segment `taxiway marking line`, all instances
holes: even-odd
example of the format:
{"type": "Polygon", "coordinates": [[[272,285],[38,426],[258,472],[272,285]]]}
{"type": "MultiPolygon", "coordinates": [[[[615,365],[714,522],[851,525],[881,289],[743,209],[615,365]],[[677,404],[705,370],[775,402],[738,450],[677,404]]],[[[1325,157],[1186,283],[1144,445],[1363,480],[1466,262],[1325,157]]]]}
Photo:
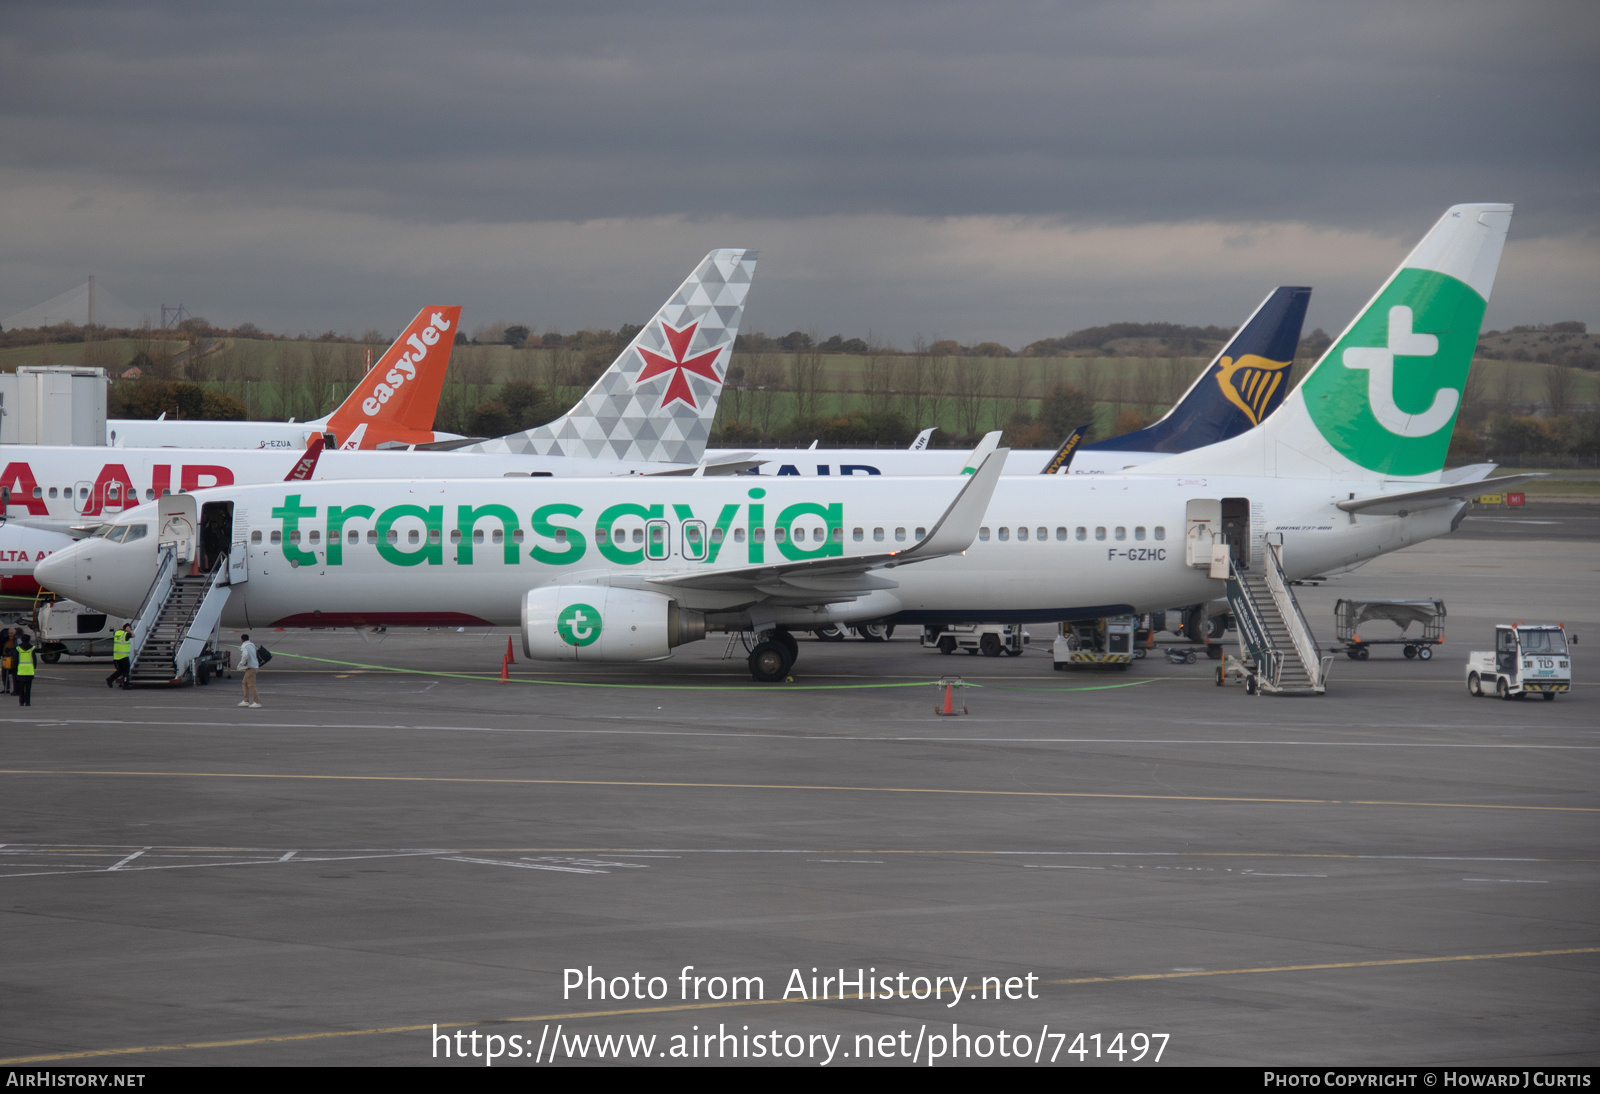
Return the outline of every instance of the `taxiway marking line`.
{"type": "Polygon", "coordinates": [[[181,778],[430,783],[479,785],[527,785],[644,788],[810,791],[978,796],[1011,796],[1057,798],[1269,804],[1344,805],[1593,813],[1600,813],[1600,807],[1553,806],[1345,799],[1319,799],[1080,792],[960,789],[790,784],[730,784],[703,782],[538,779],[360,775],[96,770],[44,770],[0,769],[0,775],[181,778]]]}
{"type": "MultiPolygon", "coordinates": [[[[761,740],[872,743],[1060,744],[1259,747],[1263,746],[1314,747],[1600,751],[1600,745],[1511,742],[1283,740],[1279,739],[990,737],[903,734],[895,735],[862,735],[845,732],[830,734],[788,734],[708,729],[692,730],[608,728],[552,728],[517,726],[297,722],[177,721],[166,719],[104,718],[53,720],[46,724],[74,726],[152,726],[164,729],[185,728],[348,730],[489,733],[536,735],[624,735],[654,737],[756,738],[761,740]]],[[[1370,725],[1355,723],[1314,723],[1290,728],[1276,723],[1243,726],[1270,730],[1371,729],[1370,725]]],[[[1501,727],[1466,723],[1426,724],[1395,724],[1386,728],[1445,731],[1496,729],[1501,727]]],[[[656,722],[641,715],[595,715],[598,720],[656,722]]],[[[0,717],[0,724],[38,725],[40,719],[0,717]]],[[[1241,729],[1240,723],[1190,722],[1195,726],[1224,725],[1241,729]]],[[[1045,721],[1045,719],[993,719],[997,723],[1045,721]]]]}
{"type": "MultiPolygon", "coordinates": [[[[862,992],[807,1000],[770,999],[697,1003],[462,1021],[391,1026],[354,1030],[342,1030],[248,1038],[90,1050],[0,1059],[0,1065],[12,1066],[55,1061],[182,1050],[234,1047],[386,1034],[422,1032],[502,1024],[559,1021],[771,1005],[856,1001],[869,997],[862,992]]],[[[1385,967],[1600,953],[1600,946],[1591,947],[1397,959],[1386,959],[1214,970],[1193,970],[1064,979],[1041,981],[1042,985],[1061,986],[1243,975],[1385,967]]],[[[942,987],[934,993],[942,997],[942,987]]]]}
{"type": "MultiPolygon", "coordinates": [[[[297,854],[329,854],[337,850],[342,857],[411,857],[452,854],[613,854],[624,857],[675,857],[690,854],[953,854],[957,856],[1002,856],[1071,857],[1098,859],[1364,859],[1401,862],[1594,862],[1598,859],[1555,859],[1525,856],[1486,856],[1482,854],[1360,854],[1343,851],[1029,851],[962,848],[456,848],[309,848],[289,852],[280,859],[245,859],[250,862],[284,862],[297,854]],[[355,856],[349,851],[372,851],[371,856],[355,856]]],[[[111,857],[127,849],[44,844],[2,843],[0,859],[11,854],[91,854],[111,857]]],[[[148,848],[156,854],[277,854],[279,848],[148,848]]],[[[297,859],[301,862],[335,862],[340,859],[297,859]]]]}
{"type": "MultiPolygon", "coordinates": [[[[371,671],[431,676],[444,678],[546,685],[551,686],[612,688],[628,690],[723,691],[738,685],[720,684],[687,685],[649,683],[645,684],[559,679],[545,676],[513,675],[503,682],[497,675],[482,673],[467,673],[405,668],[351,662],[302,654],[280,653],[275,656],[326,663],[371,671]]],[[[937,680],[916,679],[902,682],[880,682],[860,684],[788,684],[781,688],[742,689],[752,693],[779,694],[785,691],[856,690],[936,686],[937,680]]],[[[1155,678],[1137,680],[1108,684],[1022,689],[1027,690],[1068,692],[1108,690],[1135,687],[1154,682],[1155,678]]],[[[970,683],[966,686],[983,687],[987,685],[970,683]]],[[[729,677],[739,676],[730,672],[729,677]]]]}

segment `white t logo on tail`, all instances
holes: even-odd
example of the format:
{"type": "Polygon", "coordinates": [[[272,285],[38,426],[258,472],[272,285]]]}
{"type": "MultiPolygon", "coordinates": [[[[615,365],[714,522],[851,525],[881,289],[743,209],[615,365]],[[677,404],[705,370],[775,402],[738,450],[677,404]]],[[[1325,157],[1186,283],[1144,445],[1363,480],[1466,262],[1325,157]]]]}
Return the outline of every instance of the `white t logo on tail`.
{"type": "Polygon", "coordinates": [[[1368,397],[1374,417],[1383,428],[1396,435],[1413,438],[1430,436],[1447,425],[1456,411],[1460,396],[1454,388],[1437,389],[1431,406],[1422,414],[1411,414],[1399,408],[1394,399],[1394,360],[1396,356],[1430,357],[1438,352],[1438,338],[1431,334],[1413,332],[1414,313],[1410,307],[1398,304],[1389,310],[1387,347],[1349,348],[1341,356],[1344,368],[1369,370],[1368,397]]]}

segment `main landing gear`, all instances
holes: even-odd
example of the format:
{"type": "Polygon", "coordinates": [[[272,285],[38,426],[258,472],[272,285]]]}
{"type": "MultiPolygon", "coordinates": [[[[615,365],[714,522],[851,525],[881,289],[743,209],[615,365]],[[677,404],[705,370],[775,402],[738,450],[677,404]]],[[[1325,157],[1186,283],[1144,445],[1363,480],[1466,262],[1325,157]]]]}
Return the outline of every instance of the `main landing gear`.
{"type": "Polygon", "coordinates": [[[797,640],[786,630],[776,629],[763,633],[749,654],[748,663],[752,677],[758,682],[782,682],[786,680],[799,652],[797,640]]]}

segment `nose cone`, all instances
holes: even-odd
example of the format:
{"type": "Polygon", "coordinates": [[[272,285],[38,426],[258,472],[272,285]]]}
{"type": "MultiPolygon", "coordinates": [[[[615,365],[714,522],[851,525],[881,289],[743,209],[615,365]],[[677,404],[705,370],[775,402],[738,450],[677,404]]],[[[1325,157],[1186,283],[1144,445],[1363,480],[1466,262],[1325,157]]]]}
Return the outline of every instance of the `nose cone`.
{"type": "Polygon", "coordinates": [[[56,551],[35,565],[34,578],[44,588],[73,600],[83,600],[79,594],[77,574],[79,556],[87,546],[83,540],[56,551]]]}

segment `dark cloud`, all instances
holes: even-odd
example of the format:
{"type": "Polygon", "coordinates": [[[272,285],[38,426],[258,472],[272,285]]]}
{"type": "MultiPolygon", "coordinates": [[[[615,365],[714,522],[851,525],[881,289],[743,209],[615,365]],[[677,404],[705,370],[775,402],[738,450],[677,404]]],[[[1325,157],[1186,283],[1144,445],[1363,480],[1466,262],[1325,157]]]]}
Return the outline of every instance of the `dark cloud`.
{"type": "Polygon", "coordinates": [[[723,5],[491,6],[464,12],[449,4],[350,12],[294,3],[221,8],[151,5],[24,8],[10,32],[5,92],[7,143],[37,165],[124,173],[173,186],[308,189],[356,195],[393,214],[509,220],[693,213],[793,216],[847,212],[1045,214],[1129,221],[1202,216],[1293,217],[1365,227],[1488,188],[1506,192],[1552,217],[1592,214],[1600,160],[1593,106],[1600,88],[1596,8],[1583,4],[1245,4],[723,5]]]}
{"type": "Polygon", "coordinates": [[[1298,222],[1412,239],[1448,203],[1470,200],[1518,201],[1517,236],[1569,237],[1600,222],[1600,144],[1593,103],[1600,100],[1600,9],[1589,3],[1344,2],[1337,5],[1223,1],[1190,3],[572,4],[383,5],[11,4],[0,46],[0,133],[12,168],[53,187],[159,195],[203,209],[329,210],[429,224],[579,221],[595,218],[732,217],[766,222],[847,215],[902,217],[1028,216],[1124,226],[1191,221],[1298,222]]]}

